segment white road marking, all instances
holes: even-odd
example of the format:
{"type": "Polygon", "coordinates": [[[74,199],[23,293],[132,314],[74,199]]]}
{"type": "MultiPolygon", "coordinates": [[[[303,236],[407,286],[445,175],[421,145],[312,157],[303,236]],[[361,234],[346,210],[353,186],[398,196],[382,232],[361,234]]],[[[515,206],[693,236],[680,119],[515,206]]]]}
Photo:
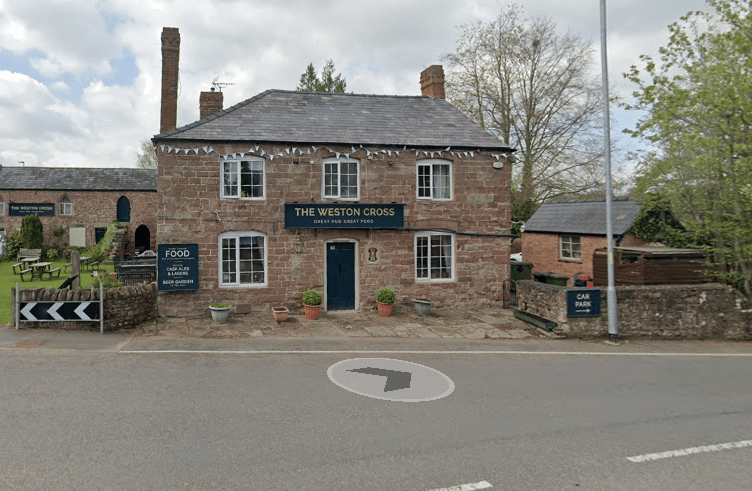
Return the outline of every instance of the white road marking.
{"type": "Polygon", "coordinates": [[[636,463],[640,463],[670,458],[685,456],[694,454],[716,452],[726,450],[749,447],[752,447],[752,440],[745,440],[736,442],[724,443],[695,447],[674,450],[656,453],[627,457],[627,460],[636,463]]]}
{"type": "Polygon", "coordinates": [[[471,483],[454,486],[443,488],[438,488],[430,491],[473,491],[491,488],[493,486],[486,481],[482,481],[475,483],[471,483]]]}
{"type": "Polygon", "coordinates": [[[667,357],[752,357],[752,353],[649,353],[639,352],[633,353],[625,352],[611,353],[607,352],[545,351],[441,351],[415,350],[121,350],[121,354],[375,354],[500,354],[523,355],[554,355],[613,356],[644,356],[667,357]]]}

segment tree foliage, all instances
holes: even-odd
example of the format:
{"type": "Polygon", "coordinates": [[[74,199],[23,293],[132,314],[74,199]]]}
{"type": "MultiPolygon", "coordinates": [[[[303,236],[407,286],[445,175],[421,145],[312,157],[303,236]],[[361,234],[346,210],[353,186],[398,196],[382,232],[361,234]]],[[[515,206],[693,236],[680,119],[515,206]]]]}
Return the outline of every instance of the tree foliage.
{"type": "Polygon", "coordinates": [[[139,150],[136,154],[136,161],[139,168],[146,169],[156,169],[157,167],[156,149],[149,139],[146,139],[141,142],[139,150]]]}
{"type": "Polygon", "coordinates": [[[314,67],[313,62],[309,64],[303,74],[301,74],[297,91],[319,92],[340,93],[345,93],[346,89],[346,82],[341,74],[334,75],[335,69],[333,60],[327,60],[319,78],[314,67]]]}
{"type": "Polygon", "coordinates": [[[630,134],[652,142],[656,150],[643,159],[638,170],[637,190],[641,192],[657,192],[666,197],[681,223],[699,245],[709,244],[713,259],[728,271],[724,276],[738,285],[747,295],[752,294],[752,113],[752,20],[749,2],[742,0],[706,0],[710,8],[707,12],[690,12],[669,27],[669,43],[660,49],[659,59],[641,56],[641,69],[634,65],[625,76],[639,87],[634,93],[635,103],[626,107],[643,111],[645,115],[630,134]]]}
{"type": "Polygon", "coordinates": [[[600,81],[592,72],[594,54],[591,43],[572,33],[557,35],[555,23],[546,17],[523,19],[518,6],[505,6],[496,20],[485,22],[480,20],[460,27],[455,52],[442,56],[449,68],[446,87],[448,99],[471,118],[511,147],[516,148],[515,185],[519,190],[518,203],[540,202],[543,198],[580,193],[604,186],[605,180],[600,162],[602,155],[602,110],[600,81]]]}
{"type": "Polygon", "coordinates": [[[21,226],[21,238],[24,248],[37,249],[43,249],[44,241],[43,225],[39,216],[34,214],[24,216],[21,226]]]}

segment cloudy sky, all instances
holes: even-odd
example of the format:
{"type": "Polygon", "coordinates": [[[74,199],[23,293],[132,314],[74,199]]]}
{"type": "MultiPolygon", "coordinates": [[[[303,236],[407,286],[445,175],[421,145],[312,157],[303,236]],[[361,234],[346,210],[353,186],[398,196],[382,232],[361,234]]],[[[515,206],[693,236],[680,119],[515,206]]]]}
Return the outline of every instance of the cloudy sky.
{"type": "MultiPolygon", "coordinates": [[[[161,78],[161,31],[164,26],[180,28],[181,39],[178,126],[198,120],[198,93],[209,89],[213,80],[235,84],[223,89],[225,108],[269,89],[294,89],[307,64],[313,62],[318,71],[329,57],[346,79],[348,92],[375,94],[420,95],[419,72],[426,67],[440,62],[441,55],[454,50],[458,26],[478,19],[491,20],[499,14],[503,3],[494,0],[21,0],[0,0],[0,166],[56,166],[133,167],[140,142],[159,132],[159,105],[161,78]]],[[[616,92],[627,96],[632,89],[620,76],[642,54],[654,54],[667,40],[666,26],[688,11],[705,8],[704,0],[608,0],[609,78],[616,92]]],[[[597,50],[594,70],[600,73],[599,0],[524,0],[525,16],[547,15],[555,21],[560,32],[573,31],[592,41],[597,50]]],[[[616,119],[615,134],[634,120],[613,109],[616,119]]],[[[627,138],[622,138],[621,146],[633,145],[627,138]]]]}

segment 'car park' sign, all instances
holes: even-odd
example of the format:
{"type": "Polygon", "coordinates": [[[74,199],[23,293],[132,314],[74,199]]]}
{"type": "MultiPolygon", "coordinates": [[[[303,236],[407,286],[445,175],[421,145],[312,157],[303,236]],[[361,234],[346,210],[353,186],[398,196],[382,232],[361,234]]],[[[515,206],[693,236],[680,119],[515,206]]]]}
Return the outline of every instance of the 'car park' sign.
{"type": "Polygon", "coordinates": [[[599,317],[601,314],[601,291],[598,289],[569,289],[567,292],[567,316],[571,318],[574,317],[599,317]]]}

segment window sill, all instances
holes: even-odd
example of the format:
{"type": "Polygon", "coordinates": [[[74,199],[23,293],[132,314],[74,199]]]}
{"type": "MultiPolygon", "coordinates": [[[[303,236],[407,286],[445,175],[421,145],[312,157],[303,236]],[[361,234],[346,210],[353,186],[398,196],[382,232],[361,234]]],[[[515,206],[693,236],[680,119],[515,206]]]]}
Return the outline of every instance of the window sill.
{"type": "Polygon", "coordinates": [[[561,262],[574,263],[582,263],[582,259],[580,258],[559,258],[560,263],[561,262]]]}
{"type": "Polygon", "coordinates": [[[264,288],[268,287],[268,284],[219,284],[219,288],[228,289],[232,288],[243,289],[247,289],[264,288]]]}

